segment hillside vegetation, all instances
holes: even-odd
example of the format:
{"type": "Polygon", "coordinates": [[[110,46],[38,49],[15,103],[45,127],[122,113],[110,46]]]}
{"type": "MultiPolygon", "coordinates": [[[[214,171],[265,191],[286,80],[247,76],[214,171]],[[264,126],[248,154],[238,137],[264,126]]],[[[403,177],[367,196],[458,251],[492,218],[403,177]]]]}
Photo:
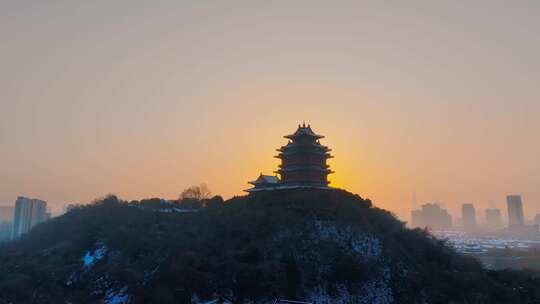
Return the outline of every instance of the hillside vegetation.
{"type": "Polygon", "coordinates": [[[497,272],[484,270],[475,260],[457,254],[442,241],[436,240],[423,230],[409,230],[389,212],[373,207],[369,201],[342,190],[284,190],[234,198],[225,202],[218,197],[188,206],[171,204],[158,199],[129,202],[123,202],[112,196],[85,207],[77,208],[60,217],[38,226],[20,240],[3,245],[0,249],[0,303],[201,303],[225,297],[236,303],[271,303],[276,297],[323,303],[540,303],[540,278],[533,272],[497,272]]]}

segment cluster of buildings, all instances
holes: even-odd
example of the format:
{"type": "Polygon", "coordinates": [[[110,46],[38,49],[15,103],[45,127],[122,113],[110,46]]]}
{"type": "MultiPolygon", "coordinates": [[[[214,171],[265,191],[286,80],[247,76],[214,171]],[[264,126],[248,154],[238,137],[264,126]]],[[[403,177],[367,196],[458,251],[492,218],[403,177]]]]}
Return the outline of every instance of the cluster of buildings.
{"type": "Polygon", "coordinates": [[[433,203],[423,204],[420,210],[414,210],[411,212],[412,222],[413,227],[428,227],[434,230],[450,230],[452,226],[452,218],[448,211],[442,208],[438,203],[433,203]]]}
{"type": "Polygon", "coordinates": [[[494,208],[489,208],[485,210],[485,222],[483,226],[479,224],[476,210],[473,204],[468,203],[462,205],[461,212],[461,219],[457,221],[458,225],[454,226],[450,214],[438,204],[425,204],[418,210],[411,211],[412,227],[426,227],[433,230],[451,230],[455,228],[460,228],[466,232],[496,231],[511,236],[540,238],[540,214],[536,216],[532,223],[527,223],[524,218],[523,205],[522,199],[520,195],[510,195],[506,197],[507,213],[508,216],[506,228],[503,222],[503,217],[500,209],[494,208]]]}
{"type": "Polygon", "coordinates": [[[47,210],[47,203],[42,200],[29,198],[20,196],[16,199],[15,206],[4,206],[0,207],[0,241],[2,241],[19,238],[20,236],[29,231],[38,224],[50,219],[50,214],[47,210]]]}

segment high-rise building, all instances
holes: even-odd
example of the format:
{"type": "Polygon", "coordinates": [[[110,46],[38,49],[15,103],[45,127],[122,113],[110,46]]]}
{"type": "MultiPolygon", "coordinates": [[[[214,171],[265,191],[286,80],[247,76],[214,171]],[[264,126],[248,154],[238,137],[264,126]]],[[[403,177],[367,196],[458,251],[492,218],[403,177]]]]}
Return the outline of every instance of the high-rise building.
{"type": "Polygon", "coordinates": [[[534,218],[534,223],[535,225],[539,225],[540,227],[540,214],[537,214],[534,218]]]}
{"type": "Polygon", "coordinates": [[[38,199],[32,199],[24,197],[18,197],[15,203],[15,209],[12,233],[13,238],[18,238],[23,234],[27,232],[36,225],[46,220],[46,202],[38,199]]]}
{"type": "Polygon", "coordinates": [[[412,210],[411,213],[411,219],[412,227],[418,227],[422,228],[425,227],[424,222],[425,222],[423,216],[422,210],[412,210]]]}
{"type": "Polygon", "coordinates": [[[0,242],[9,240],[11,239],[11,235],[12,227],[13,226],[11,222],[0,222],[0,242]]]}
{"type": "Polygon", "coordinates": [[[463,204],[462,207],[462,215],[463,225],[465,229],[475,229],[476,227],[476,214],[475,209],[473,204],[463,204]]]}
{"type": "Polygon", "coordinates": [[[509,227],[516,226],[520,226],[524,225],[524,218],[522,200],[520,195],[508,195],[507,198],[508,217],[508,221],[509,227]]]}
{"type": "Polygon", "coordinates": [[[12,225],[14,213],[14,207],[10,206],[0,206],[0,242],[3,241],[9,240],[11,238],[12,230],[12,225]]]}
{"type": "Polygon", "coordinates": [[[450,214],[446,210],[441,208],[440,205],[434,203],[434,204],[423,204],[420,210],[414,210],[411,212],[412,222],[412,227],[418,227],[423,228],[427,227],[434,230],[441,230],[450,229],[452,225],[452,219],[450,214]]]}
{"type": "Polygon", "coordinates": [[[496,208],[492,208],[490,209],[486,209],[485,211],[486,223],[486,227],[489,229],[494,230],[502,228],[502,218],[500,210],[496,208]]]}

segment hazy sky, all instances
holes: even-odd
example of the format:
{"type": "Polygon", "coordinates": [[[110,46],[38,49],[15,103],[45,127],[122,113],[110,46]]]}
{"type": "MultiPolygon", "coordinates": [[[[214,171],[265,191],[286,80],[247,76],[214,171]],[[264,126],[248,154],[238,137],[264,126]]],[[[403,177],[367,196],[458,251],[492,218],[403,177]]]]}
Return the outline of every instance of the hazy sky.
{"type": "Polygon", "coordinates": [[[455,213],[463,202],[473,202],[482,214],[486,206],[504,207],[505,194],[522,193],[528,216],[540,211],[540,1],[394,1],[292,1],[48,1],[0,0],[0,204],[12,204],[18,195],[43,198],[56,209],[69,202],[86,202],[112,192],[127,200],[154,197],[175,198],[186,186],[206,182],[213,192],[228,197],[240,193],[261,172],[272,173],[277,165],[275,149],[287,142],[282,136],[294,131],[299,122],[305,121],[327,138],[322,142],[333,149],[333,184],[372,199],[376,205],[400,213],[411,208],[413,191],[417,193],[418,204],[438,200],[455,213]]]}

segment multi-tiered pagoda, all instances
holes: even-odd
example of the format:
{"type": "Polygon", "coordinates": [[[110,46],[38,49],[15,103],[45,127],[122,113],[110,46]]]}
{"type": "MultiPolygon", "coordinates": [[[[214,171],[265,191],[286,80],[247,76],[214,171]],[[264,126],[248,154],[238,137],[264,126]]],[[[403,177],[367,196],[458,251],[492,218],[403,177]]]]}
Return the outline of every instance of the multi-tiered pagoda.
{"type": "Polygon", "coordinates": [[[299,125],[295,133],[284,137],[290,140],[288,144],[278,149],[279,154],[275,157],[281,159],[281,163],[277,172],[281,177],[281,182],[283,186],[300,186],[327,187],[329,183],[327,176],[332,173],[327,164],[327,159],[332,158],[329,148],[320,144],[319,140],[325,137],[313,132],[310,126],[303,125],[299,125]]]}
{"type": "Polygon", "coordinates": [[[254,192],[264,190],[271,190],[297,188],[328,188],[329,182],[327,176],[334,172],[329,169],[327,161],[332,156],[328,147],[321,145],[319,140],[325,137],[314,133],[310,125],[299,125],[295,133],[284,137],[290,140],[288,144],[278,149],[279,154],[274,156],[282,161],[276,173],[282,178],[278,180],[272,179],[271,186],[267,181],[267,176],[261,175],[255,182],[249,182],[256,187],[245,191],[254,192]]]}

